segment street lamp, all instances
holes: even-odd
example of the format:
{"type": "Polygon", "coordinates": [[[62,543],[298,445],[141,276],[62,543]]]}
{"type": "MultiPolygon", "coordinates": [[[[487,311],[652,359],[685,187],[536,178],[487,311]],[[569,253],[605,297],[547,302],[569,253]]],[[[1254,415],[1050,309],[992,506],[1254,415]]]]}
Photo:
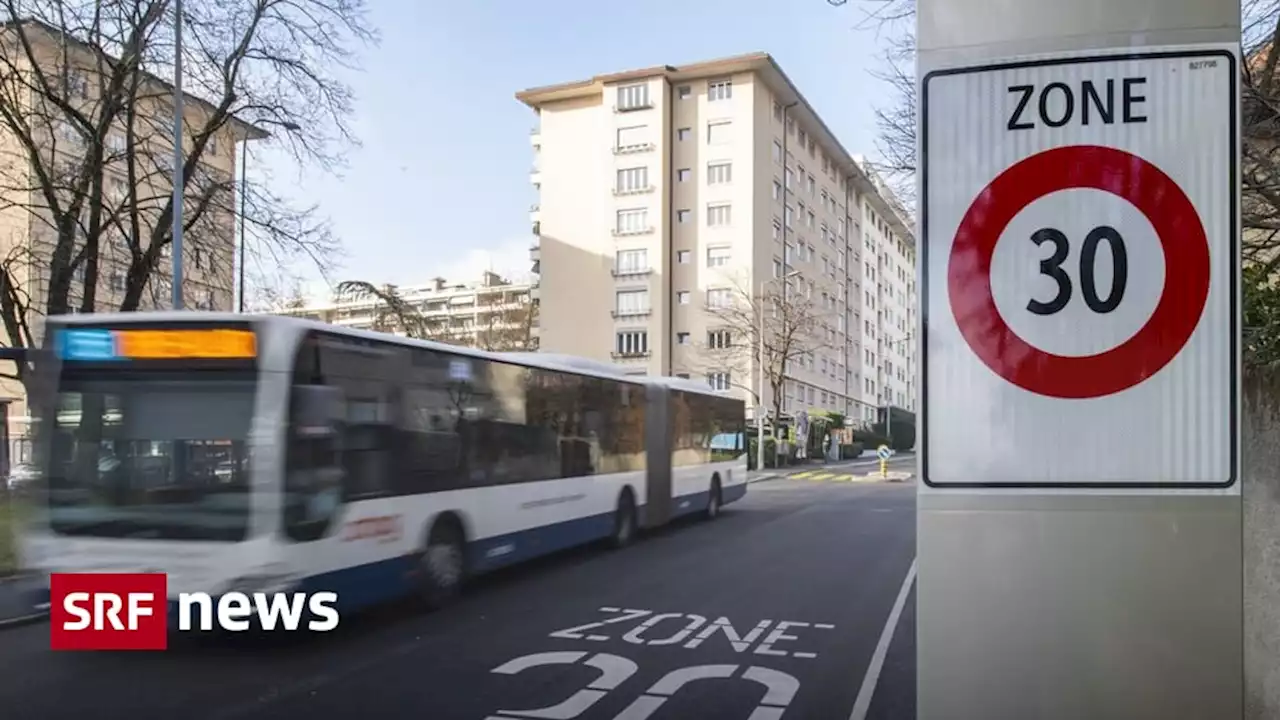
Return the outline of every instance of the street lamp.
{"type": "Polygon", "coordinates": [[[759,298],[758,302],[759,322],[758,330],[759,342],[757,412],[757,470],[762,472],[764,468],[764,416],[765,400],[764,396],[765,386],[765,335],[766,331],[765,298],[766,287],[771,283],[777,280],[782,280],[785,294],[785,282],[795,276],[800,275],[800,270],[787,272],[778,278],[761,281],[759,288],[759,298]]]}
{"type": "MultiPolygon", "coordinates": [[[[245,313],[245,269],[247,264],[246,247],[246,233],[247,223],[246,214],[248,185],[247,180],[247,163],[249,152],[249,138],[247,132],[242,143],[242,147],[240,178],[240,222],[238,248],[237,252],[239,261],[237,285],[237,309],[239,313],[245,313]]],[[[301,131],[301,126],[292,122],[282,122],[279,126],[288,131],[301,131]]]]}
{"type": "Polygon", "coordinates": [[[182,49],[182,25],[183,19],[182,0],[174,0],[175,13],[174,24],[175,40],[173,105],[174,119],[173,135],[174,153],[173,159],[172,234],[172,303],[174,311],[182,309],[183,299],[182,284],[183,211],[184,193],[183,166],[184,161],[183,144],[183,130],[182,49]]]}

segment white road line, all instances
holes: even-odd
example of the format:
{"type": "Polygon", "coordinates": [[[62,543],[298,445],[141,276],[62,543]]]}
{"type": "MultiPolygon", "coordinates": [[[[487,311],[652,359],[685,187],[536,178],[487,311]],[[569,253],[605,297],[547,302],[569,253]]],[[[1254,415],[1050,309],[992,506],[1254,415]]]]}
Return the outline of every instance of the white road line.
{"type": "Polygon", "coordinates": [[[913,559],[885,625],[868,667],[850,716],[850,720],[865,720],[895,631],[916,576],[917,568],[917,560],[913,559]]]}

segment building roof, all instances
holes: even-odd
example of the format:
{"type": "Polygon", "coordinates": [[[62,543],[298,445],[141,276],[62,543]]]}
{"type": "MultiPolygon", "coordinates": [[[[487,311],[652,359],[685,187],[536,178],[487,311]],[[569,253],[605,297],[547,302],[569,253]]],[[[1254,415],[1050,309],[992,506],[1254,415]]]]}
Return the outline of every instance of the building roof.
{"type": "MultiPolygon", "coordinates": [[[[100,48],[93,46],[66,32],[37,18],[26,18],[19,20],[10,20],[0,21],[0,27],[7,28],[23,25],[32,25],[53,36],[67,39],[84,51],[95,54],[102,52],[100,48]]],[[[259,140],[270,137],[270,132],[264,128],[240,119],[234,115],[229,115],[230,123],[238,139],[259,140]]],[[[216,111],[215,106],[208,101],[184,90],[183,95],[184,102],[192,103],[209,113],[216,111]]],[[[144,70],[143,75],[146,79],[171,92],[175,89],[173,83],[144,70]]],[[[119,59],[108,55],[113,60],[119,59]]]]}
{"type": "Polygon", "coordinates": [[[667,65],[593,76],[589,79],[527,89],[516,93],[516,99],[536,110],[545,104],[602,94],[606,85],[661,76],[671,83],[739,73],[755,73],[773,93],[781,104],[796,103],[790,115],[808,124],[826,147],[836,151],[833,159],[842,173],[853,181],[860,194],[876,198],[877,211],[900,233],[913,238],[915,233],[868,174],[866,170],[842,144],[771,55],[763,51],[677,66],[667,65]]]}

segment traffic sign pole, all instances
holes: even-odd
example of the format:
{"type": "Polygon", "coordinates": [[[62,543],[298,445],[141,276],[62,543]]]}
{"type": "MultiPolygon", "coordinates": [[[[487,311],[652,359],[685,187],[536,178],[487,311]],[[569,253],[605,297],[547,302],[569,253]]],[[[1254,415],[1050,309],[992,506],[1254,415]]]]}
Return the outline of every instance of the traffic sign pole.
{"type": "Polygon", "coordinates": [[[1239,416],[1239,342],[1240,6],[1211,0],[917,0],[920,131],[921,414],[917,477],[917,712],[919,718],[1242,717],[1244,669],[1239,416]]]}

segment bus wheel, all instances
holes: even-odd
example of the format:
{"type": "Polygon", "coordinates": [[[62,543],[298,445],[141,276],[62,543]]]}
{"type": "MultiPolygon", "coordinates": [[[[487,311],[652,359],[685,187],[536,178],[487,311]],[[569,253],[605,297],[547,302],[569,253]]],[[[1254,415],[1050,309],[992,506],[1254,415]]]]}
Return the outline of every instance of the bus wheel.
{"type": "Polygon", "coordinates": [[[615,512],[614,529],[611,539],[611,544],[617,548],[625,547],[633,541],[636,530],[636,507],[632,491],[627,487],[620,496],[617,508],[615,512]]]}
{"type": "Polygon", "coordinates": [[[431,531],[426,548],[420,555],[419,560],[422,582],[421,595],[428,608],[435,609],[445,606],[459,595],[465,576],[465,547],[463,534],[456,521],[447,518],[436,522],[431,531]]]}
{"type": "Polygon", "coordinates": [[[711,520],[717,518],[720,513],[722,505],[721,486],[719,477],[715,476],[712,480],[706,512],[706,519],[711,520]]]}

